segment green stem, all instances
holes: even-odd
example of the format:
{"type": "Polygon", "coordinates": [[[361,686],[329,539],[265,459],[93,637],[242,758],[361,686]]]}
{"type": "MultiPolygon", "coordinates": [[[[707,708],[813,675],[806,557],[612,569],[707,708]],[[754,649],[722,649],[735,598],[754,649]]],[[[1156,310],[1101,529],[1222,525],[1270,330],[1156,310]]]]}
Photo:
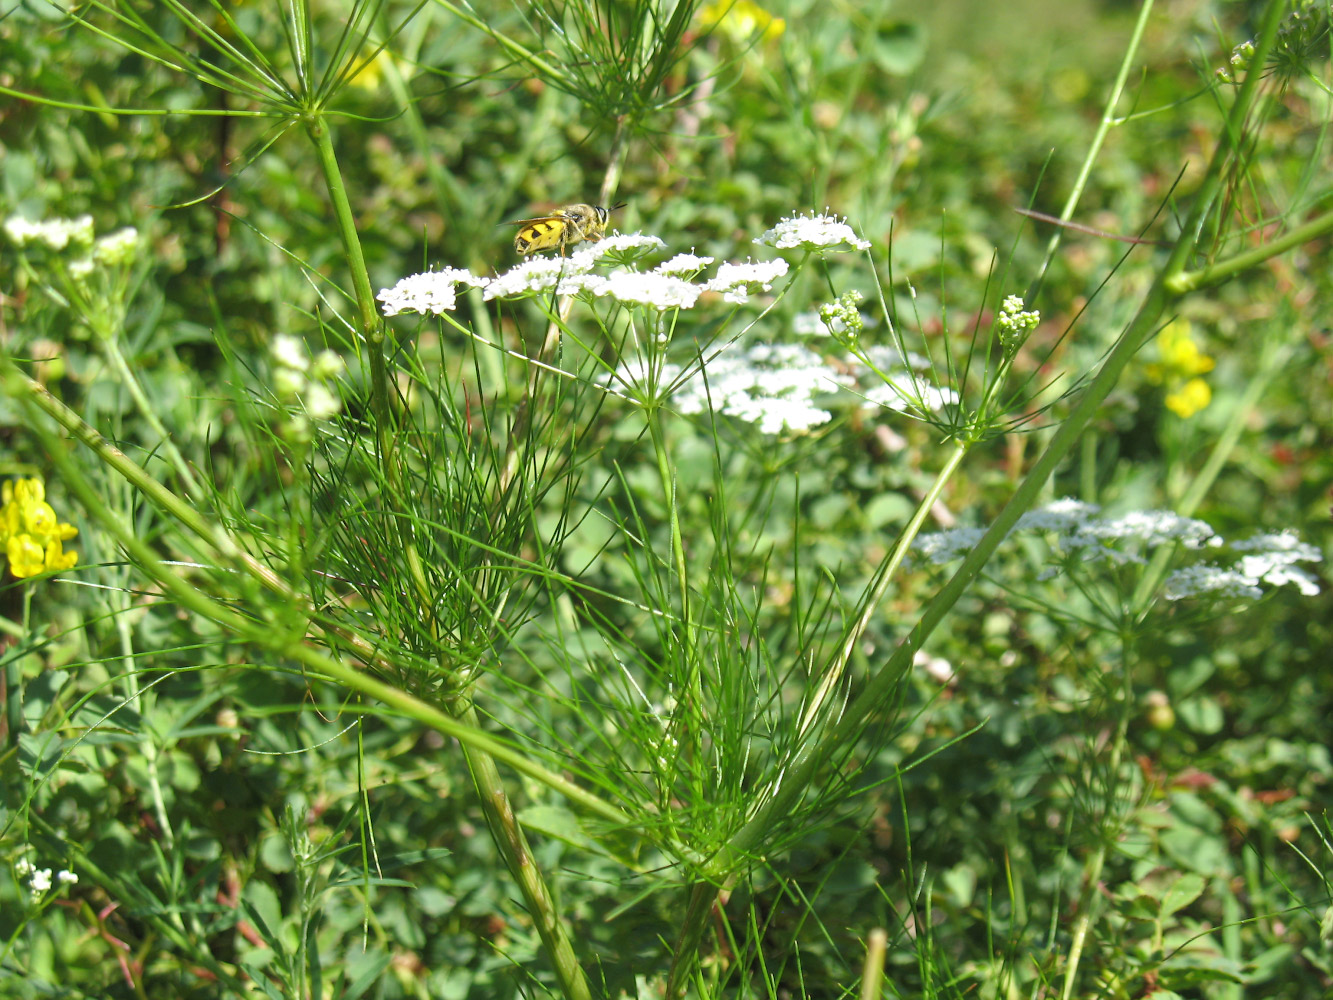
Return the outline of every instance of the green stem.
{"type": "MultiPolygon", "coordinates": [[[[7,741],[10,748],[17,748],[24,724],[23,709],[23,677],[22,664],[30,653],[19,654],[12,650],[5,668],[7,741]]],[[[20,637],[24,639],[30,636],[32,588],[27,582],[21,584],[22,592],[22,617],[20,637]]]]}
{"type": "MultiPolygon", "coordinates": [[[[145,760],[149,789],[155,815],[162,832],[163,841],[168,849],[174,847],[174,832],[166,808],[157,764],[159,753],[157,742],[149,717],[151,713],[140,688],[128,613],[128,597],[133,591],[128,585],[115,593],[118,606],[115,611],[116,630],[120,643],[126,690],[126,703],[141,717],[143,732],[140,748],[145,760]]],[[[174,916],[179,919],[179,912],[174,916]]]]}
{"type": "Polygon", "coordinates": [[[703,695],[695,645],[694,603],[690,597],[691,591],[687,557],[685,553],[680,519],[677,483],[672,467],[660,418],[661,410],[655,407],[648,414],[648,428],[657,463],[657,469],[669,520],[670,542],[680,602],[679,616],[682,627],[678,648],[683,649],[688,660],[687,672],[683,686],[690,723],[682,729],[691,741],[687,749],[690,760],[697,760],[703,728],[699,723],[703,702],[703,695]]]}
{"type": "MultiPolygon", "coordinates": [[[[1098,904],[1101,897],[1100,879],[1108,851],[1108,845],[1118,839],[1118,833],[1112,833],[1104,823],[1097,846],[1085,864],[1078,908],[1060,1000],[1070,1000],[1077,978],[1077,973],[1089,934],[1098,912],[1098,904]]],[[[1121,635],[1121,671],[1122,689],[1118,700],[1119,712],[1116,728],[1111,744],[1107,770],[1108,815],[1114,807],[1113,798],[1127,742],[1128,722],[1133,706],[1130,667],[1131,650],[1129,635],[1121,635]]]]}
{"type": "Polygon", "coordinates": [[[628,115],[620,115],[616,122],[616,126],[608,156],[608,163],[599,193],[599,204],[609,209],[613,206],[616,192],[618,188],[627,151],[627,145],[630,132],[630,120],[628,115]]]}
{"type": "MultiPolygon", "coordinates": [[[[816,769],[827,756],[855,733],[838,725],[818,740],[813,739],[819,719],[827,716],[826,705],[838,687],[846,667],[931,510],[966,455],[967,447],[959,442],[950,455],[893,548],[878,569],[871,589],[864,599],[859,617],[848,631],[835,658],[811,696],[797,727],[796,745],[800,748],[792,765],[781,769],[774,781],[755,798],[761,803],[753,816],[705,869],[704,877],[694,883],[669,974],[666,996],[671,999],[682,995],[718,895],[735,881],[738,866],[795,804],[815,776],[816,769]]],[[[854,712],[864,699],[859,699],[848,712],[854,712]]],[[[875,700],[883,705],[883,695],[875,700]]]]}
{"type": "Polygon", "coordinates": [[[803,740],[820,714],[827,699],[838,686],[853,653],[869,626],[897,572],[935,504],[968,452],[968,447],[959,441],[955,446],[927,492],[921,499],[912,518],[903,530],[886,560],[879,568],[870,592],[863,600],[861,614],[846,636],[835,660],[811,698],[798,728],[798,740],[803,740]]]}
{"type": "Polygon", "coordinates": [[[1094,916],[1094,909],[1099,888],[1099,882],[1107,851],[1106,845],[1100,844],[1084,866],[1083,883],[1078,906],[1078,915],[1074,925],[1061,1000],[1069,1000],[1094,916]]]}
{"type": "Polygon", "coordinates": [[[188,495],[200,497],[202,493],[187,463],[175,445],[169,433],[157,415],[157,408],[151,404],[120,350],[118,339],[119,330],[99,330],[98,340],[125,388],[130,394],[139,414],[147,423],[157,437],[159,446],[163,449],[174,467],[188,495]]]}
{"type": "Polygon", "coordinates": [[[879,1000],[882,996],[882,984],[888,939],[887,932],[882,928],[874,928],[868,934],[865,960],[863,966],[859,996],[859,1000],[879,1000]]]}
{"type": "MultiPolygon", "coordinates": [[[[1091,176],[1091,171],[1112,126],[1119,124],[1114,113],[1124,91],[1135,58],[1148,24],[1154,0],[1144,0],[1098,126],[1068,197],[1058,217],[1065,222],[1071,218],[1091,176]]],[[[1036,278],[1026,298],[1028,302],[1033,302],[1061,240],[1062,228],[1057,226],[1050,239],[1036,278]]]]}
{"type": "Polygon", "coordinates": [[[378,437],[381,461],[387,471],[393,450],[392,413],[389,393],[387,367],[384,350],[385,326],[378,313],[351,206],[342,178],[328,125],[322,117],[315,117],[307,123],[307,132],[315,148],[352,278],[361,332],[370,364],[372,405],[378,437]]]}
{"type": "MultiPolygon", "coordinates": [[[[114,537],[139,566],[181,604],[234,633],[240,639],[287,656],[314,671],[373,698],[471,748],[485,751],[509,766],[569,798],[571,802],[617,826],[633,826],[632,817],[474,727],[460,723],[442,711],[323,652],[304,641],[304,635],[292,637],[266,622],[242,616],[223,602],[213,600],[160,563],[155,552],[135,535],[132,529],[111,512],[68,455],[63,442],[37,420],[29,419],[25,425],[41,440],[68,487],[77,494],[85,509],[114,537]]],[[[33,416],[32,410],[73,416],[39,384],[21,374],[9,359],[0,357],[5,392],[33,416]]],[[[181,502],[84,424],[79,437],[91,432],[97,453],[118,468],[133,471],[136,478],[145,477],[157,491],[143,490],[155,499],[159,492],[171,499],[170,515],[181,502]]],[[[287,582],[248,555],[237,561],[246,568],[255,567],[288,610],[305,606],[287,582]]],[[[383,655],[361,637],[334,629],[325,629],[329,636],[351,645],[357,657],[371,663],[384,663],[383,655]]],[[[218,538],[218,547],[233,552],[237,545],[202,519],[192,517],[184,524],[203,522],[202,539],[218,538]]],[[[312,620],[307,626],[322,627],[312,620]]]]}
{"type": "Polygon", "coordinates": [[[1168,290],[1177,296],[1221,284],[1275,257],[1333,231],[1333,212],[1328,212],[1292,230],[1281,237],[1198,270],[1177,272],[1168,282],[1168,290]]]}
{"type": "MultiPolygon", "coordinates": [[[[576,957],[571,942],[520,825],[515,817],[493,757],[486,753],[464,747],[469,767],[494,840],[511,874],[521,891],[564,995],[569,1000],[591,1000],[590,988],[576,957]]],[[[475,726],[479,723],[474,709],[468,708],[460,718],[468,724],[475,726]]]]}
{"type": "Polygon", "coordinates": [[[462,21],[490,36],[511,55],[521,62],[527,63],[538,77],[544,77],[567,86],[569,79],[568,73],[540,58],[529,50],[506,35],[493,29],[488,22],[473,14],[465,7],[459,6],[444,0],[434,0],[437,4],[452,13],[462,21]]]}

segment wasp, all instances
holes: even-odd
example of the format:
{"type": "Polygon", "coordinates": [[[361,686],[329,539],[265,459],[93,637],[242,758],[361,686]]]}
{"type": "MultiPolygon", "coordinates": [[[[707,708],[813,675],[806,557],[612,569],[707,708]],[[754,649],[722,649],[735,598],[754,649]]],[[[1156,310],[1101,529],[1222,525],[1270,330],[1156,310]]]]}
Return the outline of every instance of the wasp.
{"type": "Polygon", "coordinates": [[[604,237],[610,213],[625,206],[623,202],[610,208],[581,203],[564,206],[547,216],[504,223],[521,227],[515,236],[514,247],[521,256],[558,246],[560,257],[564,256],[567,247],[585,240],[596,242],[604,237]]]}

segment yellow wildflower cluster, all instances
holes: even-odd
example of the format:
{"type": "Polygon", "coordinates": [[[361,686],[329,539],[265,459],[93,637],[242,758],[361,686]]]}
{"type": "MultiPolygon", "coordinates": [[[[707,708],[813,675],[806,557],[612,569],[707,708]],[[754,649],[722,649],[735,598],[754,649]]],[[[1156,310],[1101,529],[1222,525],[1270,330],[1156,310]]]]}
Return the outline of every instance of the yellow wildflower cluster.
{"type": "Polygon", "coordinates": [[[54,511],[44,498],[44,485],[40,479],[32,478],[5,482],[0,488],[0,545],[7,555],[10,570],[15,577],[26,578],[46,571],[72,568],[77,561],[77,552],[64,552],[62,543],[78,534],[73,525],[58,522],[54,511]]]}
{"type": "Polygon", "coordinates": [[[1213,370],[1215,363],[1214,359],[1202,352],[1192,337],[1191,324],[1187,319],[1175,319],[1163,329],[1157,339],[1160,362],[1145,366],[1149,380],[1166,388],[1165,406],[1178,416],[1187,419],[1206,407],[1211,402],[1211,389],[1206,381],[1198,376],[1213,370]]]}
{"type": "Polygon", "coordinates": [[[716,27],[738,44],[744,44],[754,40],[770,42],[781,36],[785,30],[785,20],[770,14],[752,0],[716,0],[700,8],[699,17],[705,27],[716,27]]]}

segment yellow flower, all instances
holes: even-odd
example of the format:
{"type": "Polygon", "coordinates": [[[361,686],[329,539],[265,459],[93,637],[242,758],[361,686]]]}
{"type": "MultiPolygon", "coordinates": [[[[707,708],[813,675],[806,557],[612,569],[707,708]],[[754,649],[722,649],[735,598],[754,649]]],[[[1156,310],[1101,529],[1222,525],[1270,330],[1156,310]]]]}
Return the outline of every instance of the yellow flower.
{"type": "Polygon", "coordinates": [[[372,57],[359,60],[357,67],[347,81],[352,85],[370,91],[378,89],[391,63],[402,76],[411,76],[410,66],[402,60],[397,59],[386,49],[381,49],[372,57]]]}
{"type": "Polygon", "coordinates": [[[1211,390],[1207,382],[1200,378],[1192,378],[1178,389],[1167,394],[1164,401],[1166,407],[1181,418],[1188,418],[1206,407],[1211,402],[1211,390]]]}
{"type": "Polygon", "coordinates": [[[759,41],[770,42],[782,35],[785,30],[785,20],[771,15],[752,0],[716,0],[700,9],[700,19],[705,27],[715,26],[737,43],[748,43],[756,33],[760,35],[759,41]]]}
{"type": "Polygon", "coordinates": [[[40,479],[32,478],[5,482],[0,488],[0,540],[12,574],[20,578],[30,577],[46,571],[72,568],[77,563],[77,552],[64,552],[62,542],[77,535],[77,529],[70,524],[60,523],[54,511],[44,498],[44,485],[40,479]]]}
{"type": "Polygon", "coordinates": [[[11,536],[8,540],[7,553],[11,571],[15,577],[24,578],[36,575],[44,569],[44,550],[27,534],[11,536]]]}
{"type": "Polygon", "coordinates": [[[1155,384],[1164,385],[1168,391],[1164,403],[1172,412],[1183,418],[1188,418],[1206,407],[1211,400],[1211,388],[1199,376],[1212,370],[1216,361],[1201,351],[1192,337],[1190,321],[1177,318],[1163,329],[1157,339],[1159,362],[1146,365],[1146,376],[1155,384]]]}

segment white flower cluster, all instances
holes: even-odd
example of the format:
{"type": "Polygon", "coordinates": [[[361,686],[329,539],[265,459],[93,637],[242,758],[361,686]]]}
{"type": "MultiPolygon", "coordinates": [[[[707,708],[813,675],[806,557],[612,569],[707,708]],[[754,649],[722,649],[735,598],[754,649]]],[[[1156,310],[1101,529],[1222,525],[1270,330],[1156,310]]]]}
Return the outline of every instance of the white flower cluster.
{"type": "Polygon", "coordinates": [[[1224,568],[1205,564],[1181,569],[1172,574],[1166,582],[1166,597],[1173,600],[1204,595],[1215,590],[1221,594],[1256,598],[1262,595],[1260,583],[1275,587],[1293,583],[1304,596],[1316,596],[1320,591],[1319,581],[1310,573],[1294,564],[1301,562],[1320,562],[1323,554],[1315,547],[1300,541],[1293,532],[1265,534],[1229,544],[1232,551],[1245,553],[1234,567],[1224,568]]]}
{"type": "Polygon", "coordinates": [[[107,266],[116,266],[132,262],[139,245],[139,233],[135,227],[124,227],[94,241],[92,258],[95,263],[107,266]]]}
{"type": "MultiPolygon", "coordinates": [[[[1113,517],[1101,517],[1099,506],[1065,498],[1022,515],[1013,532],[1040,532],[1052,534],[1055,550],[1075,556],[1083,563],[1097,562],[1147,564],[1149,550],[1162,545],[1179,544],[1188,549],[1219,551],[1227,548],[1241,555],[1235,566],[1225,567],[1209,563],[1192,565],[1174,571],[1165,582],[1164,595],[1170,600],[1208,595],[1260,597],[1262,583],[1272,587],[1293,583],[1306,597],[1320,593],[1317,578],[1296,563],[1320,561],[1320,551],[1289,533],[1261,535],[1248,540],[1228,543],[1206,523],[1167,511],[1136,511],[1113,517]]],[[[949,531],[920,535],[912,546],[924,560],[938,565],[971,551],[984,532],[979,528],[956,528],[949,531]]]]}
{"type": "Polygon", "coordinates": [[[295,440],[308,441],[312,432],[311,421],[330,419],[341,411],[341,398],[330,389],[329,384],[346,369],[342,357],[327,348],[310,360],[303,342],[290,334],[277,334],[271,342],[269,352],[273,365],[273,388],[279,400],[302,411],[285,422],[282,428],[283,436],[295,440]]]}
{"type": "Polygon", "coordinates": [[[706,267],[714,262],[714,258],[710,256],[698,256],[691,252],[677,254],[665,262],[657,266],[654,271],[659,274],[694,277],[706,267]]]}
{"type": "Polygon", "coordinates": [[[674,275],[662,273],[644,273],[629,271],[615,271],[590,286],[590,291],[600,297],[608,297],[625,304],[646,306],[660,310],[675,308],[691,308],[703,290],[698,285],[674,275]]]}
{"type": "Polygon", "coordinates": [[[1040,321],[1040,313],[1036,311],[1024,311],[1024,300],[1015,294],[1005,297],[995,321],[1002,347],[1007,354],[1012,354],[1038,325],[1040,321]]]}
{"type": "Polygon", "coordinates": [[[703,287],[707,290],[721,293],[724,301],[735,304],[744,304],[747,300],[752,286],[757,285],[761,291],[770,291],[773,281],[787,273],[788,266],[785,260],[779,258],[772,261],[736,263],[725,262],[718,267],[716,276],[703,287]]]}
{"type": "Polygon", "coordinates": [[[829,214],[806,216],[799,215],[783,219],[774,227],[755,239],[755,243],[772,246],[779,249],[802,249],[808,252],[827,253],[870,249],[871,243],[858,237],[845,220],[829,214]]]}
{"type": "Polygon", "coordinates": [[[20,247],[33,243],[38,243],[53,251],[61,251],[71,244],[86,247],[92,244],[94,235],[94,223],[91,215],[86,214],[74,219],[55,218],[34,223],[18,215],[10,216],[4,223],[5,233],[14,244],[20,247]]]}
{"type": "Polygon", "coordinates": [[[689,280],[713,262],[713,258],[681,253],[646,273],[621,267],[606,274],[594,273],[593,268],[609,259],[623,265],[626,260],[663,247],[661,240],[640,234],[616,235],[564,257],[533,257],[494,277],[482,277],[454,267],[407,276],[376,295],[385,317],[407,312],[437,315],[457,308],[457,288],[461,285],[482,288],[484,300],[513,299],[548,293],[564,296],[581,294],[659,310],[692,308],[704,291],[718,291],[728,303],[744,303],[753,288],[768,292],[774,280],[789,271],[784,260],[742,264],[722,263],[715,278],[703,284],[689,280]]]}
{"type": "MultiPolygon", "coordinates": [[[[829,421],[832,415],[827,405],[816,405],[817,396],[833,397],[845,389],[844,397],[859,397],[855,401],[923,415],[957,402],[957,393],[927,384],[920,375],[908,370],[907,363],[920,370],[930,367],[924,359],[910,354],[905,365],[897,349],[875,345],[864,351],[875,367],[870,368],[858,357],[827,358],[801,343],[779,343],[748,346],[730,345],[688,368],[667,362],[653,377],[654,386],[668,386],[674,409],[683,414],[719,413],[756,424],[762,433],[803,432],[829,421]]],[[[637,394],[627,389],[648,381],[641,361],[625,360],[616,374],[602,379],[602,384],[613,393],[633,397],[637,394]]]]}
{"type": "Polygon", "coordinates": [[[86,214],[75,219],[54,218],[34,223],[16,215],[10,217],[2,224],[6,235],[18,247],[36,245],[57,253],[70,249],[79,253],[77,257],[62,262],[69,275],[81,286],[98,267],[112,268],[132,263],[140,244],[138,229],[127,226],[94,241],[93,217],[86,214]]]}
{"type": "Polygon", "coordinates": [[[38,869],[30,862],[25,859],[20,859],[15,864],[15,873],[20,879],[29,878],[29,889],[35,895],[41,895],[50,889],[53,884],[76,884],[79,880],[77,874],[68,870],[61,870],[54,875],[54,883],[51,868],[38,869]]]}
{"type": "Polygon", "coordinates": [[[456,308],[456,287],[460,284],[476,287],[484,287],[489,279],[479,277],[464,269],[450,267],[437,271],[430,271],[407,276],[401,279],[391,288],[382,289],[376,297],[382,304],[382,312],[387,318],[403,312],[438,315],[456,308]]]}
{"type": "MultiPolygon", "coordinates": [[[[812,402],[816,395],[831,392],[850,382],[849,377],[829,366],[815,353],[798,344],[759,345],[722,352],[705,362],[706,380],[698,367],[688,373],[678,365],[665,363],[657,377],[662,385],[676,385],[671,400],[676,411],[685,414],[720,413],[755,424],[762,433],[803,432],[828,421],[832,414],[812,402]]],[[[603,382],[614,392],[615,386],[641,384],[646,374],[640,362],[626,361],[615,376],[603,382]]]]}
{"type": "Polygon", "coordinates": [[[610,258],[621,264],[629,263],[665,248],[665,243],[658,237],[640,233],[626,234],[614,233],[595,243],[577,252],[589,255],[594,260],[610,258]]]}

